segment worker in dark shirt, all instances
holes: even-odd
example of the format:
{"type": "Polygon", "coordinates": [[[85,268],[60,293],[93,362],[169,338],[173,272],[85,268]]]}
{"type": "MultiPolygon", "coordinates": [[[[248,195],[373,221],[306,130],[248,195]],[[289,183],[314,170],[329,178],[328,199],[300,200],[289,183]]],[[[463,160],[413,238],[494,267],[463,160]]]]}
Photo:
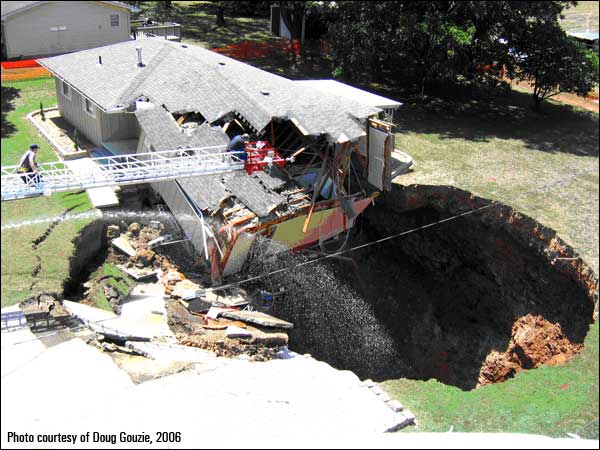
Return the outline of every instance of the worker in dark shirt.
{"type": "Polygon", "coordinates": [[[39,174],[39,166],[36,160],[37,151],[39,150],[39,146],[36,144],[31,144],[28,151],[23,154],[20,160],[19,165],[17,172],[21,174],[21,178],[25,184],[36,184],[40,183],[41,179],[41,174],[39,174]]]}
{"type": "Polygon", "coordinates": [[[242,135],[236,135],[230,142],[227,148],[227,151],[232,153],[239,158],[244,161],[248,158],[245,149],[246,145],[249,141],[249,134],[244,134],[242,135]]]}

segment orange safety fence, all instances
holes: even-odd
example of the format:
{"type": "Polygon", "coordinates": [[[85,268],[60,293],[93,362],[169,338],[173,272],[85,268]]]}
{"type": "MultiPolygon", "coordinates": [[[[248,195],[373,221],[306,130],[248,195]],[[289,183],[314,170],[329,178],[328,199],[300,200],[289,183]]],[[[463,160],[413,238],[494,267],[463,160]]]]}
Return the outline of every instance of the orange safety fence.
{"type": "Polygon", "coordinates": [[[51,73],[42,67],[31,67],[28,68],[2,69],[1,76],[1,81],[12,81],[28,79],[39,78],[47,78],[52,77],[51,73]]]}
{"type": "Polygon", "coordinates": [[[30,68],[41,67],[35,59],[30,59],[28,60],[10,61],[6,61],[0,62],[0,66],[4,69],[30,68]]]}
{"type": "MultiPolygon", "coordinates": [[[[218,48],[213,48],[212,51],[240,60],[245,60],[270,56],[274,54],[288,54],[293,53],[297,56],[300,54],[301,46],[297,40],[292,41],[285,39],[275,42],[261,42],[245,41],[218,48]]],[[[327,53],[327,44],[322,40],[320,44],[320,49],[322,53],[327,53]]]]}

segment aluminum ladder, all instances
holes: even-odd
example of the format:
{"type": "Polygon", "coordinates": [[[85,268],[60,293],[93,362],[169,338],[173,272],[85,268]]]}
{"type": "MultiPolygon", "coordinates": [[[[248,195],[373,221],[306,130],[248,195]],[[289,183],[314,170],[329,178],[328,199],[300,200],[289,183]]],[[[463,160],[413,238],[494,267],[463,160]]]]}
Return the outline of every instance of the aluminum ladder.
{"type": "Polygon", "coordinates": [[[90,158],[96,164],[91,164],[89,169],[74,171],[68,167],[68,163],[61,161],[39,164],[39,178],[29,177],[29,184],[23,174],[18,172],[19,165],[1,167],[1,201],[19,199],[68,191],[110,186],[128,185],[203,175],[231,172],[244,169],[244,161],[226,151],[226,145],[220,146],[191,148],[90,158]]]}

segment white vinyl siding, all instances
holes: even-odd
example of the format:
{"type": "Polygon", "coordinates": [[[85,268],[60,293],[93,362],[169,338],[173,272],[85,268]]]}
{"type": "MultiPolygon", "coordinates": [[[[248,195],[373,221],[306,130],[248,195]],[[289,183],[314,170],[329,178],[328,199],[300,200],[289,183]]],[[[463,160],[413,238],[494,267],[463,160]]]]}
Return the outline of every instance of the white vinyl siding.
{"type": "Polygon", "coordinates": [[[71,97],[70,101],[62,94],[63,84],[59,79],[56,79],[57,96],[59,109],[62,117],[74,126],[88,139],[97,146],[101,146],[102,142],[106,142],[116,140],[135,138],[139,136],[139,127],[134,113],[106,114],[88,99],[84,97],[76,90],[75,90],[68,84],[71,97]],[[86,100],[90,103],[94,115],[91,115],[86,109],[86,100]]]}
{"type": "MultiPolygon", "coordinates": [[[[84,109],[84,99],[78,91],[74,90],[69,86],[71,97],[71,102],[63,96],[65,95],[57,95],[59,109],[62,117],[74,126],[88,139],[96,145],[100,146],[102,141],[101,136],[101,128],[99,119],[91,117],[84,109]]],[[[56,79],[57,90],[62,89],[62,82],[58,79],[56,79]]]]}
{"type": "Polygon", "coordinates": [[[76,51],[103,46],[130,40],[130,19],[128,10],[96,2],[86,1],[45,2],[44,3],[9,17],[3,23],[7,53],[7,58],[26,57],[52,55],[76,51]],[[118,16],[117,20],[112,16],[118,16]]]}

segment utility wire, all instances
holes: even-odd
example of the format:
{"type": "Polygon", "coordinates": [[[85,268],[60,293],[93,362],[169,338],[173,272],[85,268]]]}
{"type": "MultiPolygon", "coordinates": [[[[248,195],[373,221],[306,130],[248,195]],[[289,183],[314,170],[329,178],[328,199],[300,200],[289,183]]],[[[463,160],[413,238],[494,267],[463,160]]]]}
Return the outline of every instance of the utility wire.
{"type": "MultiPolygon", "coordinates": [[[[495,200],[484,206],[474,209],[434,222],[405,231],[391,235],[344,250],[329,254],[307,261],[259,275],[225,285],[212,288],[215,290],[222,290],[231,288],[267,277],[273,275],[301,267],[358,250],[407,235],[412,233],[426,229],[464,217],[486,209],[496,205],[505,203],[495,200]]],[[[570,177],[562,179],[556,182],[545,185],[540,188],[536,188],[509,199],[506,201],[513,201],[534,193],[545,193],[551,188],[558,185],[563,184],[585,175],[595,172],[594,170],[587,170],[578,172],[570,177]]]]}
{"type": "MultiPolygon", "coordinates": [[[[293,265],[225,285],[214,287],[213,290],[223,290],[228,289],[273,275],[312,264],[323,260],[341,255],[404,236],[412,233],[426,229],[464,217],[486,209],[499,204],[504,204],[498,200],[495,200],[484,206],[474,209],[434,222],[405,231],[391,235],[344,250],[329,254],[293,265]]],[[[586,171],[581,171],[567,178],[562,179],[554,183],[550,183],[539,188],[532,189],[512,198],[506,201],[513,201],[534,193],[545,193],[551,188],[558,185],[563,184],[585,175],[595,172],[593,169],[586,171]]],[[[16,345],[36,340],[37,338],[9,344],[16,345]]],[[[109,318],[94,322],[96,323],[103,322],[109,318]]]]}

